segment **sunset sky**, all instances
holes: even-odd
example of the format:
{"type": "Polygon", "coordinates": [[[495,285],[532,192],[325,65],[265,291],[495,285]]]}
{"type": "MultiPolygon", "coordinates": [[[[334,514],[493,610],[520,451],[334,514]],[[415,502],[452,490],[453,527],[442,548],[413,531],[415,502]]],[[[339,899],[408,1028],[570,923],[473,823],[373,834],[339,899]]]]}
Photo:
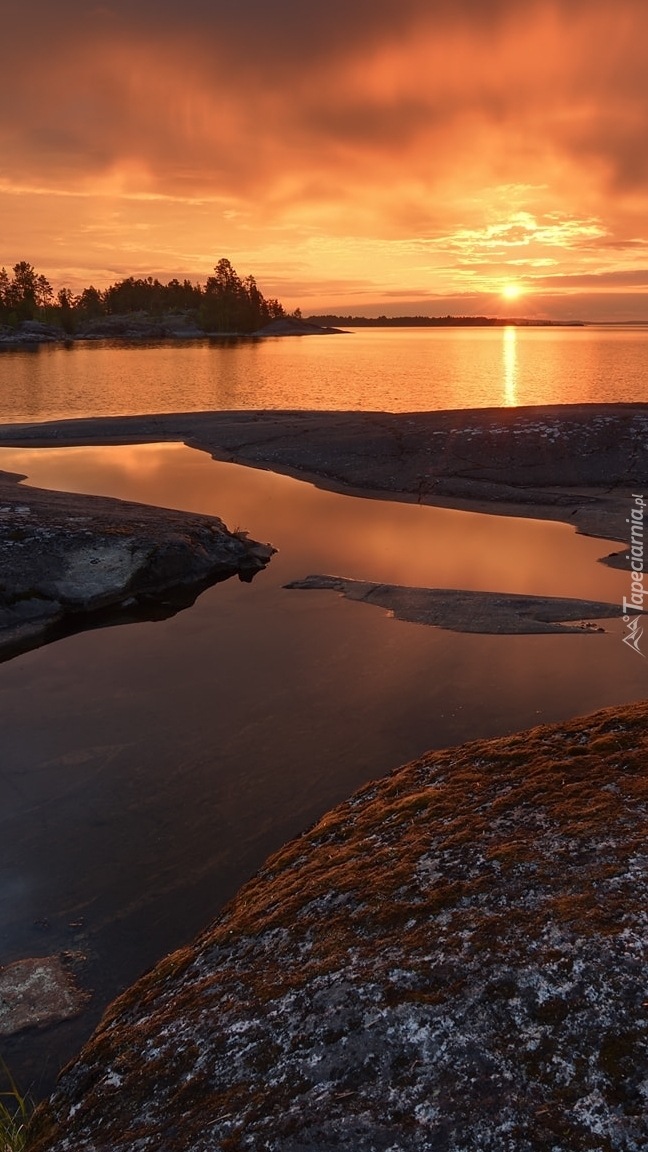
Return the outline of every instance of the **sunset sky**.
{"type": "Polygon", "coordinates": [[[206,278],[219,256],[228,256],[241,275],[254,272],[262,291],[304,311],[499,314],[595,319],[648,319],[648,2],[642,0],[292,0],[31,0],[3,0],[0,86],[0,265],[27,259],[57,287],[103,286],[127,274],[206,278]]]}

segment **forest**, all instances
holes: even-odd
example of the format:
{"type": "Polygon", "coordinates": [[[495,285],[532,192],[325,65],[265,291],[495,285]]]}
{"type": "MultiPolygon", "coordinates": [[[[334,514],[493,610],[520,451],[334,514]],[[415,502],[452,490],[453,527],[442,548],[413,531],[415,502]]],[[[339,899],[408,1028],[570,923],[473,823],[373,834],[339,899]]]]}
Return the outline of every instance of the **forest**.
{"type": "Polygon", "coordinates": [[[145,278],[127,277],[102,290],[91,285],[76,295],[65,286],[55,294],[47,278],[26,261],[15,263],[11,276],[4,266],[0,271],[0,324],[16,328],[25,321],[35,321],[60,327],[71,335],[102,318],[143,314],[155,320],[170,314],[189,316],[197,328],[206,332],[249,333],[286,314],[278,299],[265,299],[251,274],[241,279],[228,259],[221,257],[204,285],[188,280],[171,279],[166,285],[151,276],[145,278]]]}

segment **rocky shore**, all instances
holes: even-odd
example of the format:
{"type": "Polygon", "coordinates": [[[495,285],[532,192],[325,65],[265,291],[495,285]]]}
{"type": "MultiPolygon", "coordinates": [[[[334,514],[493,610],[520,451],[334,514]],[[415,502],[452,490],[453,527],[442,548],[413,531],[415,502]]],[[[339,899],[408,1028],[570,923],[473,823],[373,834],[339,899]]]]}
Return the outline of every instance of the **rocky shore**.
{"type": "MultiPolygon", "coordinates": [[[[341,412],[216,412],[69,420],[52,423],[0,426],[0,446],[42,447],[183,440],[217,458],[288,473],[330,489],[467,509],[563,520],[586,534],[629,541],[627,518],[634,497],[648,482],[648,406],[638,404],[394,414],[341,412]]],[[[185,607],[206,584],[240,570],[249,573],[266,564],[270,551],[228,536],[221,522],[166,512],[162,514],[107,502],[19,489],[9,477],[0,486],[0,535],[6,546],[0,568],[0,657],[39,643],[64,622],[65,627],[108,607],[129,613],[185,607]]],[[[490,601],[478,610],[494,617],[487,630],[520,630],[520,615],[490,601]]],[[[456,591],[436,622],[476,613],[475,603],[458,605],[456,591]]],[[[595,605],[566,606],[565,620],[594,615],[595,605]]],[[[617,568],[629,568],[629,553],[625,547],[603,560],[617,568]]],[[[553,619],[537,630],[557,630],[559,605],[553,605],[553,619]]],[[[598,616],[619,614],[605,605],[598,616]]],[[[523,611],[525,630],[529,630],[529,613],[523,611]]]]}
{"type": "MultiPolygon", "coordinates": [[[[628,539],[627,519],[633,496],[648,484],[648,404],[610,404],[408,413],[281,411],[208,412],[66,420],[49,423],[0,426],[0,445],[22,447],[133,443],[180,440],[217,458],[288,473],[333,490],[475,510],[566,521],[585,534],[624,541],[628,539]]],[[[624,557],[614,562],[625,567],[624,557]]]]}
{"type": "Polygon", "coordinates": [[[67,330],[57,325],[31,320],[22,322],[15,327],[0,324],[0,347],[16,347],[98,340],[146,341],[207,339],[214,337],[237,338],[243,335],[255,337],[320,335],[341,334],[341,329],[324,326],[292,316],[281,317],[252,333],[212,332],[200,327],[195,313],[167,313],[156,316],[145,312],[134,312],[124,314],[108,315],[82,322],[73,330],[67,330]]]}
{"type": "Polygon", "coordinates": [[[248,539],[244,533],[231,534],[219,519],[95,497],[50,492],[19,485],[20,477],[0,472],[0,661],[72,630],[128,620],[168,616],[193,603],[199,592],[209,585],[234,575],[248,581],[267,564],[274,549],[248,539]]]}
{"type": "Polygon", "coordinates": [[[374,1152],[642,1152],[648,1142],[646,1063],[648,1048],[646,985],[648,869],[646,850],[648,705],[642,704],[431,754],[364,788],[275,855],[194,943],[165,959],[109,1008],[100,1026],[37,1114],[32,1152],[206,1152],[263,1148],[265,1152],[374,1152]]]}
{"type": "Polygon", "coordinates": [[[122,315],[109,315],[86,321],[73,330],[66,330],[61,326],[34,320],[24,320],[16,326],[0,325],[0,348],[25,347],[43,344],[58,344],[79,341],[112,340],[125,340],[196,339],[205,338],[208,334],[199,328],[194,318],[184,315],[164,315],[155,317],[147,313],[136,312],[122,315]]]}

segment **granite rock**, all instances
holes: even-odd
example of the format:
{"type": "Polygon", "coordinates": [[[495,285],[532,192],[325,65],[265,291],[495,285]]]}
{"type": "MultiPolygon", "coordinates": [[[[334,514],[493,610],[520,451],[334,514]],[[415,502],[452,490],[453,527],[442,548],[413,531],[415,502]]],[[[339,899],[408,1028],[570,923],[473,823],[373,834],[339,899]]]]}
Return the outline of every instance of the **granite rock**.
{"type": "Polygon", "coordinates": [[[35,1121],[33,1152],[333,1152],[643,1152],[648,1143],[648,1004],[645,973],[648,956],[648,779],[648,704],[642,703],[496,740],[478,741],[421,758],[355,794],[269,860],[226,909],[191,945],[166,958],[114,1003],[35,1121]]]}

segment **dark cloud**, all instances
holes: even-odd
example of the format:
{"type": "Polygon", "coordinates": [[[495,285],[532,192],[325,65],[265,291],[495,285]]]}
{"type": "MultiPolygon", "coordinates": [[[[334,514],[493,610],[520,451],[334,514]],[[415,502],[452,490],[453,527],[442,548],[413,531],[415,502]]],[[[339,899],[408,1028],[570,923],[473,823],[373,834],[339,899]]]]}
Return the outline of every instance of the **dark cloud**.
{"type": "Polygon", "coordinates": [[[488,132],[508,138],[493,164],[513,169],[546,152],[566,154],[579,164],[595,164],[618,190],[644,188],[648,179],[648,79],[644,46],[648,39],[648,7],[643,0],[487,0],[330,0],[318,6],[294,0],[155,0],[114,0],[92,6],[76,0],[35,0],[29,5],[9,2],[3,23],[4,57],[0,78],[0,166],[8,177],[22,173],[67,177],[77,171],[97,171],[119,163],[142,163],[167,189],[180,170],[194,172],[198,188],[215,187],[223,192],[261,187],[274,172],[331,166],[333,170],[370,157],[396,162],[420,141],[420,154],[407,160],[416,179],[451,168],[456,154],[489,149],[488,132]]]}
{"type": "MultiPolygon", "coordinates": [[[[241,56],[263,49],[264,54],[273,52],[282,57],[318,56],[338,49],[355,51],[358,46],[401,35],[422,19],[433,22],[440,32],[448,27],[469,22],[475,28],[491,30],[516,9],[519,0],[404,0],[396,4],[391,0],[329,0],[324,4],[307,3],[303,0],[188,0],[114,0],[101,4],[86,3],[82,0],[35,0],[27,7],[22,1],[10,0],[5,4],[4,25],[10,32],[29,27],[32,38],[43,34],[60,39],[90,27],[105,29],[117,26],[125,36],[141,30],[149,33],[193,31],[202,37],[219,37],[241,56]]],[[[573,10],[583,6],[576,1],[559,4],[560,9],[573,10]]],[[[528,0],[530,6],[543,0],[528,0]]]]}
{"type": "Polygon", "coordinates": [[[622,288],[643,287],[648,285],[648,268],[616,271],[605,271],[593,273],[566,273],[559,275],[545,276],[534,278],[534,283],[540,288],[586,288],[591,289],[617,287],[622,288]]]}

